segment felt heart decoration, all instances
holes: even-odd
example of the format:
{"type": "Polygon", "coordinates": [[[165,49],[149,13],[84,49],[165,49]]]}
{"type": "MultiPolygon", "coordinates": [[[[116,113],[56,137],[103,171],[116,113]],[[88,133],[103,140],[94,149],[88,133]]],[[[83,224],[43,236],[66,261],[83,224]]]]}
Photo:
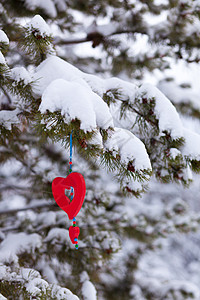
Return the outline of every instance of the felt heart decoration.
{"type": "Polygon", "coordinates": [[[85,196],[86,191],[86,187],[84,178],[80,173],[74,172],[69,174],[66,178],[61,177],[57,177],[53,180],[52,185],[52,192],[55,200],[61,209],[62,209],[67,213],[70,220],[74,218],[79,212],[83,204],[85,196]],[[65,189],[70,190],[71,188],[72,186],[74,190],[74,196],[72,201],[70,203],[70,199],[65,195],[65,189]]]}
{"type": "Polygon", "coordinates": [[[77,241],[74,241],[74,239],[78,239],[78,238],[80,231],[79,227],[77,225],[76,227],[70,226],[69,229],[69,235],[70,239],[73,244],[77,244],[77,241]]]}

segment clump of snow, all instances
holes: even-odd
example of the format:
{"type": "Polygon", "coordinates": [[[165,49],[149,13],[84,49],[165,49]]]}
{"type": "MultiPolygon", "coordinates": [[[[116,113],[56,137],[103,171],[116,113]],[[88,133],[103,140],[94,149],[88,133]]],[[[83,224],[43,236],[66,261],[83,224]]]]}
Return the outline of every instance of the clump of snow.
{"type": "Polygon", "coordinates": [[[75,83],[68,82],[62,79],[57,79],[52,82],[45,90],[42,96],[42,101],[39,109],[43,114],[48,110],[51,112],[60,111],[64,118],[66,123],[70,122],[74,119],[78,118],[81,122],[80,128],[86,131],[90,131],[96,128],[96,123],[94,110],[92,108],[91,103],[88,98],[88,93],[89,91],[79,84],[75,83]]]}
{"type": "Polygon", "coordinates": [[[128,98],[133,101],[135,100],[136,94],[136,93],[138,89],[137,85],[133,84],[133,83],[122,80],[118,78],[112,77],[114,78],[110,78],[105,81],[105,86],[106,90],[114,89],[118,89],[120,93],[124,96],[124,99],[121,96],[121,100],[126,100],[124,101],[128,100],[128,98]]]}
{"type": "Polygon", "coordinates": [[[104,36],[107,36],[112,34],[116,31],[119,26],[120,25],[116,22],[108,23],[110,24],[98,25],[97,26],[96,21],[93,21],[91,25],[88,26],[85,30],[85,31],[88,35],[94,33],[98,33],[104,36]]]}
{"type": "Polygon", "coordinates": [[[20,270],[20,274],[24,280],[32,280],[36,278],[41,278],[41,276],[39,272],[33,269],[27,268],[23,268],[23,266],[20,270]]]}
{"type": "Polygon", "coordinates": [[[182,148],[182,152],[185,156],[190,158],[192,160],[200,160],[200,135],[188,129],[184,128],[184,136],[185,142],[182,148]]]}
{"type": "Polygon", "coordinates": [[[103,140],[101,135],[99,131],[100,130],[96,130],[96,133],[95,131],[92,137],[89,141],[88,143],[91,144],[99,146],[101,148],[103,148],[103,140]]]}
{"type": "Polygon", "coordinates": [[[4,265],[0,265],[0,279],[1,281],[4,277],[5,279],[5,277],[7,273],[7,267],[4,265]]]}
{"type": "Polygon", "coordinates": [[[43,275],[48,281],[48,282],[56,284],[58,283],[58,281],[56,277],[55,271],[50,267],[49,263],[46,262],[48,261],[43,260],[39,262],[40,267],[42,270],[43,275]]]}
{"type": "Polygon", "coordinates": [[[9,44],[9,40],[6,34],[3,30],[0,30],[0,43],[2,43],[9,44]]]}
{"type": "Polygon", "coordinates": [[[89,281],[85,281],[82,286],[82,290],[83,298],[85,300],[96,300],[97,298],[96,294],[97,296],[97,294],[96,290],[93,284],[89,281]]]}
{"type": "Polygon", "coordinates": [[[26,286],[26,290],[34,296],[39,296],[43,291],[45,294],[47,287],[48,289],[48,283],[44,280],[40,278],[34,278],[34,279],[28,282],[25,286],[26,286]]]}
{"type": "Polygon", "coordinates": [[[56,56],[52,55],[53,56],[50,56],[45,60],[36,68],[36,71],[33,75],[33,79],[36,83],[35,87],[33,87],[33,90],[36,95],[41,96],[44,91],[49,84],[56,79],[64,79],[68,81],[75,81],[80,78],[81,78],[81,74],[82,72],[78,69],[60,58],[56,56]],[[38,85],[37,85],[37,81],[38,81],[38,85]]]}
{"type": "MultiPolygon", "coordinates": [[[[78,69],[55,55],[51,55],[37,67],[32,79],[37,83],[34,87],[34,93],[39,97],[43,96],[40,108],[41,113],[60,111],[63,116],[66,123],[70,122],[76,118],[80,120],[80,128],[86,131],[94,131],[98,132],[98,127],[105,129],[110,127],[114,127],[114,120],[116,115],[111,106],[110,109],[105,102],[101,98],[105,92],[109,92],[109,90],[116,89],[121,93],[120,97],[122,101],[129,101],[133,108],[137,101],[141,101],[144,97],[148,100],[154,99],[155,103],[155,109],[154,107],[155,116],[158,121],[160,136],[166,131],[170,133],[172,139],[176,139],[184,137],[183,128],[180,118],[175,108],[167,98],[156,88],[149,84],[144,84],[139,87],[129,82],[126,82],[118,78],[102,79],[92,75],[84,73],[78,69]]],[[[144,145],[128,131],[120,130],[115,131],[113,137],[108,140],[105,146],[110,150],[111,149],[115,152],[119,152],[123,162],[128,164],[128,161],[133,160],[135,164],[135,169],[139,170],[150,167],[150,163],[144,145]],[[117,140],[123,142],[118,144],[117,140]]],[[[131,115],[131,118],[126,118],[123,122],[123,126],[131,128],[136,118],[131,115]]],[[[175,158],[178,154],[178,150],[171,150],[170,155],[175,158]]],[[[98,133],[96,143],[101,146],[102,142],[98,133]]],[[[196,150],[192,150],[193,156],[197,157],[199,155],[196,150]]],[[[189,154],[188,146],[184,147],[185,155],[189,154]]]]}
{"type": "MultiPolygon", "coordinates": [[[[172,138],[175,139],[179,138],[183,136],[182,125],[179,117],[177,112],[175,108],[167,98],[156,88],[149,84],[144,84],[139,88],[134,84],[126,82],[122,80],[116,78],[112,78],[104,80],[93,75],[87,74],[82,72],[78,69],[61,59],[55,56],[49,56],[36,70],[34,76],[34,80],[39,80],[40,84],[40,87],[35,86],[34,91],[36,94],[41,95],[45,89],[53,80],[61,78],[70,81],[74,81],[79,83],[91,89],[96,93],[102,97],[105,92],[111,89],[118,89],[123,95],[122,100],[130,100],[134,106],[135,99],[140,99],[143,97],[151,98],[155,99],[155,114],[159,122],[159,126],[160,132],[166,131],[170,132],[172,138]]],[[[100,116],[101,111],[97,106],[98,114],[100,116]]],[[[104,102],[99,100],[98,103],[102,103],[104,102]]],[[[102,111],[102,116],[104,113],[102,111]]],[[[99,98],[95,98],[96,100],[99,98]]]]}
{"type": "Polygon", "coordinates": [[[1,124],[5,127],[10,130],[11,129],[11,125],[14,124],[20,123],[19,122],[19,120],[17,116],[19,113],[20,112],[19,109],[16,109],[12,111],[6,111],[4,110],[0,111],[0,124],[1,124]]]}
{"type": "Polygon", "coordinates": [[[56,213],[52,211],[48,211],[48,212],[38,214],[38,216],[36,220],[37,223],[40,224],[42,223],[45,227],[54,225],[55,223],[56,225],[56,213]]]}
{"type": "Polygon", "coordinates": [[[75,294],[74,296],[70,290],[66,288],[62,288],[56,285],[53,285],[52,289],[52,293],[51,295],[54,299],[61,300],[67,299],[68,300],[79,300],[79,299],[75,294]]]}
{"type": "Polygon", "coordinates": [[[159,122],[159,126],[160,132],[161,132],[165,131],[170,132],[172,139],[177,139],[181,137],[183,137],[183,130],[181,121],[177,112],[175,108],[169,100],[155,87],[150,84],[144,84],[138,89],[137,94],[138,99],[141,99],[141,97],[145,97],[148,99],[154,99],[155,101],[155,114],[159,122]]]}
{"type": "Polygon", "coordinates": [[[191,170],[189,166],[187,166],[186,169],[183,170],[183,176],[184,180],[188,181],[192,181],[193,179],[193,175],[191,170]]]}
{"type": "Polygon", "coordinates": [[[83,299],[84,300],[97,300],[97,292],[94,286],[90,280],[89,282],[89,277],[87,273],[84,271],[83,273],[82,271],[81,278],[81,282],[83,282],[81,290],[82,291],[83,299]]]}
{"type": "Polygon", "coordinates": [[[133,191],[141,193],[140,192],[143,190],[144,186],[143,187],[144,183],[142,181],[138,181],[137,179],[133,180],[130,181],[130,180],[125,181],[125,179],[122,184],[123,187],[128,188],[133,191]]]}
{"type": "Polygon", "coordinates": [[[60,242],[65,243],[65,244],[70,242],[69,235],[69,234],[68,230],[67,230],[63,228],[52,228],[48,233],[47,237],[45,239],[46,243],[47,242],[54,240],[58,240],[60,242]]]}
{"type": "Polygon", "coordinates": [[[181,293],[182,295],[181,291],[184,291],[184,294],[186,294],[191,298],[189,299],[194,299],[196,300],[200,298],[200,294],[199,289],[196,285],[190,282],[188,282],[184,280],[173,280],[173,281],[164,285],[163,286],[163,293],[165,296],[168,292],[173,290],[175,294],[179,297],[178,298],[182,296],[181,293]]]}
{"type": "Polygon", "coordinates": [[[0,300],[7,300],[7,298],[5,298],[1,293],[0,295],[0,300]]]}
{"type": "Polygon", "coordinates": [[[0,64],[6,64],[5,58],[4,57],[2,53],[1,52],[0,50],[0,64]]]}
{"type": "Polygon", "coordinates": [[[40,8],[49,16],[53,18],[55,18],[57,16],[57,12],[54,4],[52,0],[47,0],[43,1],[39,0],[25,0],[25,4],[27,8],[33,11],[38,8],[40,8]]]}
{"type": "Polygon", "coordinates": [[[35,15],[31,20],[31,21],[26,24],[26,28],[30,30],[32,32],[33,30],[37,30],[40,34],[43,37],[50,36],[51,34],[50,29],[46,22],[44,20],[40,15],[35,15]]]}
{"type": "Polygon", "coordinates": [[[57,79],[52,82],[45,90],[42,96],[42,101],[39,109],[43,114],[48,110],[51,112],[60,111],[64,118],[67,124],[68,123],[75,119],[79,119],[81,123],[80,128],[85,131],[90,131],[94,130],[98,126],[102,128],[107,128],[113,125],[112,121],[112,117],[106,104],[98,95],[93,92],[88,88],[76,82],[69,82],[65,80],[61,79],[57,79]]]}
{"type": "Polygon", "coordinates": [[[105,144],[105,147],[109,150],[114,152],[115,153],[119,152],[119,153],[121,157],[121,161],[126,164],[130,161],[134,161],[134,166],[136,171],[137,169],[138,171],[146,169],[151,169],[151,165],[148,154],[147,155],[146,149],[143,143],[135,136],[129,131],[124,129],[115,127],[114,131],[110,137],[108,139],[105,144]]]}
{"type": "Polygon", "coordinates": [[[78,296],[73,295],[71,291],[66,288],[61,287],[56,284],[49,284],[46,280],[42,279],[40,273],[37,271],[33,269],[20,267],[18,265],[15,271],[13,271],[13,268],[4,265],[0,265],[0,280],[5,280],[19,282],[23,284],[28,292],[30,293],[30,297],[32,298],[32,295],[35,299],[35,295],[39,300],[41,293],[46,294],[51,292],[51,295],[52,299],[62,300],[66,299],[71,300],[79,300],[78,296]]]}
{"type": "Polygon", "coordinates": [[[191,89],[193,88],[189,87],[182,87],[177,85],[175,81],[169,80],[171,81],[164,80],[159,82],[158,87],[173,103],[177,104],[181,103],[192,104],[196,109],[200,109],[200,103],[198,99],[199,96],[198,93],[191,89]]]}
{"type": "Polygon", "coordinates": [[[18,255],[26,251],[29,252],[33,251],[41,246],[41,237],[37,234],[30,234],[30,235],[20,232],[22,233],[10,234],[4,239],[0,245],[0,260],[4,262],[18,262],[18,255]]]}
{"type": "Polygon", "coordinates": [[[20,82],[22,79],[26,85],[30,83],[32,80],[30,75],[28,71],[23,67],[16,67],[12,69],[11,70],[11,77],[15,80],[17,81],[15,82],[20,82]]]}
{"type": "Polygon", "coordinates": [[[178,149],[174,148],[170,148],[170,149],[169,153],[171,158],[174,159],[178,156],[182,155],[181,154],[181,153],[178,149]]]}

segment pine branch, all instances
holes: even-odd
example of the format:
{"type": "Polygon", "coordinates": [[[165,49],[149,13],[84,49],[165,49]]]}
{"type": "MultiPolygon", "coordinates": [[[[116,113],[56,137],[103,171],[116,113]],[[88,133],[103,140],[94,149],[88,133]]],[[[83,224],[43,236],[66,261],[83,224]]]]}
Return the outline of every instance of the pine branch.
{"type": "Polygon", "coordinates": [[[57,204],[55,203],[43,203],[45,204],[32,205],[21,208],[15,209],[2,210],[0,211],[0,215],[2,215],[7,214],[5,215],[13,214],[17,213],[21,211],[32,210],[36,210],[41,208],[52,207],[57,207],[57,204]]]}
{"type": "MultiPolygon", "coordinates": [[[[104,42],[105,40],[105,38],[111,37],[116,35],[127,34],[135,34],[136,32],[135,30],[131,29],[119,29],[114,32],[110,34],[105,35],[101,34],[97,31],[89,34],[84,38],[76,39],[69,39],[63,40],[59,37],[55,37],[53,43],[56,46],[66,45],[70,45],[88,42],[93,42],[93,47],[95,47],[104,42]],[[98,39],[98,44],[97,42],[98,39]]],[[[141,33],[145,34],[147,32],[143,31],[141,33]]]]}

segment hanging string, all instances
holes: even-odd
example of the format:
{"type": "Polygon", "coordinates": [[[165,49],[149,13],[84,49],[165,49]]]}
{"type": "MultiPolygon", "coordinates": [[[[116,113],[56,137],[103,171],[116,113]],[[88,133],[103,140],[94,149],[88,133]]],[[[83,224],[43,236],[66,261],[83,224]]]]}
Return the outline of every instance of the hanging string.
{"type": "Polygon", "coordinates": [[[72,136],[73,130],[70,135],[70,159],[69,163],[70,165],[70,169],[69,171],[71,174],[72,170],[72,136]]]}
{"type": "MultiPolygon", "coordinates": [[[[69,162],[70,166],[69,173],[72,173],[72,136],[73,130],[70,135],[70,161],[69,162]]],[[[71,202],[73,198],[73,189],[71,186],[70,198],[71,202]]]]}
{"type": "MultiPolygon", "coordinates": [[[[70,138],[70,159],[69,164],[70,166],[69,173],[72,173],[72,137],[73,131],[71,131],[70,138]]],[[[70,195],[70,199],[72,202],[73,198],[74,192],[73,190],[73,187],[71,187],[70,195]]],[[[78,249],[78,240],[76,237],[74,240],[75,244],[75,248],[78,249]]],[[[76,227],[76,219],[74,216],[73,221],[73,227],[76,227]]]]}

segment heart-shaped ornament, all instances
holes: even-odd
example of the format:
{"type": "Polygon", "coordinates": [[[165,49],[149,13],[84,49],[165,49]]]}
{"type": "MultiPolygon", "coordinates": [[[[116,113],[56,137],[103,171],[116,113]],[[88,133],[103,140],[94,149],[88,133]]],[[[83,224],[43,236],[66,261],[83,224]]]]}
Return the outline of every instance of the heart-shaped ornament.
{"type": "Polygon", "coordinates": [[[76,243],[78,242],[73,240],[76,239],[78,240],[78,237],[80,233],[80,230],[78,226],[75,227],[71,226],[69,228],[69,235],[70,239],[73,244],[78,244],[76,243]]]}
{"type": "Polygon", "coordinates": [[[67,213],[70,220],[72,220],[79,212],[83,204],[86,192],[86,187],[84,178],[81,173],[74,172],[69,174],[66,178],[61,177],[57,177],[53,180],[52,185],[52,191],[54,198],[56,202],[59,206],[62,209],[67,213]],[[70,199],[65,195],[65,190],[71,190],[72,186],[74,190],[74,196],[72,201],[70,203],[70,199]]]}

